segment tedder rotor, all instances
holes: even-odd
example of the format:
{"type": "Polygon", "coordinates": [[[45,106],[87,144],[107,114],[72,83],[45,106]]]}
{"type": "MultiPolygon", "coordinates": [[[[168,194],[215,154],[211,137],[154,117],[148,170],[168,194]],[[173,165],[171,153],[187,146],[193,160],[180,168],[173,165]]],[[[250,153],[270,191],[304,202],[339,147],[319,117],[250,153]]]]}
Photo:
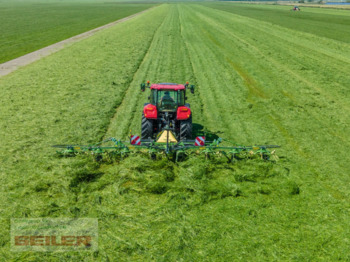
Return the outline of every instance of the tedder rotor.
{"type": "Polygon", "coordinates": [[[93,155],[98,162],[105,156],[110,159],[122,159],[133,153],[142,152],[148,153],[152,159],[157,159],[157,155],[163,155],[177,162],[184,159],[191,154],[203,154],[207,160],[216,155],[227,157],[228,162],[232,162],[234,159],[253,158],[255,155],[264,160],[277,160],[277,156],[274,149],[272,152],[268,149],[278,148],[278,145],[264,145],[244,146],[235,144],[221,138],[217,138],[207,142],[205,134],[192,139],[192,112],[188,103],[185,103],[186,98],[186,90],[190,89],[191,93],[194,94],[194,86],[187,83],[183,85],[171,83],[150,84],[149,81],[140,85],[143,92],[147,87],[152,91],[148,98],[149,102],[144,104],[141,122],[141,136],[130,134],[129,141],[121,141],[120,139],[110,138],[98,143],[90,145],[54,145],[53,147],[64,149],[56,152],[62,156],[72,156],[83,153],[93,155]]]}

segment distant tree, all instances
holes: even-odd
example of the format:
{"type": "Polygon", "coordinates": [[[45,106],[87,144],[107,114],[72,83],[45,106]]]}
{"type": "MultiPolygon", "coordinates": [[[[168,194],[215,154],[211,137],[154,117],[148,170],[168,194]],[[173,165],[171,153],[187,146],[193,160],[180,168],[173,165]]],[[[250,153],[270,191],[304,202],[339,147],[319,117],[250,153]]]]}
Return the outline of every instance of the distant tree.
{"type": "Polygon", "coordinates": [[[298,3],[304,3],[304,0],[299,0],[298,3]]]}

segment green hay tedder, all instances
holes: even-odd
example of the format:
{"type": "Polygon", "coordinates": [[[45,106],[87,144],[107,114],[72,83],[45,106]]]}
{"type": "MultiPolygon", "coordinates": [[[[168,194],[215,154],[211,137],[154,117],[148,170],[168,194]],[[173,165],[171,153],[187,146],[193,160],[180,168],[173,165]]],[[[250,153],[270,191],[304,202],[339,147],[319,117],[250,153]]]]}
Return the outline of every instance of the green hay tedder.
{"type": "Polygon", "coordinates": [[[105,158],[112,160],[123,159],[131,154],[140,153],[147,153],[153,160],[163,156],[173,161],[181,161],[193,154],[204,155],[205,159],[211,159],[215,156],[224,156],[229,163],[241,159],[258,157],[264,160],[272,160],[276,161],[278,158],[274,150],[270,152],[270,149],[281,147],[277,145],[267,145],[245,146],[235,144],[221,138],[217,138],[207,142],[205,134],[192,139],[192,114],[189,103],[185,103],[187,88],[194,94],[194,86],[187,83],[184,85],[170,83],[152,84],[148,82],[141,85],[141,90],[145,91],[146,88],[150,88],[151,92],[149,99],[149,103],[145,103],[142,114],[141,125],[141,136],[130,134],[129,141],[124,141],[114,138],[110,138],[96,144],[88,145],[54,145],[54,147],[63,149],[56,152],[61,156],[74,156],[78,154],[88,154],[93,156],[96,161],[100,161],[105,158]]]}

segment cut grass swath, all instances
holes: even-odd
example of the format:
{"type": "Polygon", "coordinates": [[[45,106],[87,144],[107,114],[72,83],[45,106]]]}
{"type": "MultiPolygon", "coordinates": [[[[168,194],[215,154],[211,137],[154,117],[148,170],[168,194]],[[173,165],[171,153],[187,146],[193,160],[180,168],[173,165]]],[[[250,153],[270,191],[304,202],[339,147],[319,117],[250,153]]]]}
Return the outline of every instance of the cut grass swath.
{"type": "Polygon", "coordinates": [[[38,261],[57,260],[178,260],[197,261],[208,260],[243,261],[270,260],[349,260],[347,240],[350,226],[348,216],[349,173],[348,154],[349,95],[347,88],[350,53],[347,41],[334,41],[321,32],[330,30],[324,27],[320,30],[321,36],[247,17],[193,4],[176,4],[157,7],[148,14],[106,31],[1,79],[0,136],[2,142],[0,156],[1,190],[0,255],[8,260],[29,259],[38,261]],[[83,156],[57,159],[49,146],[64,141],[68,143],[91,144],[109,137],[127,138],[129,130],[140,130],[140,113],[146,97],[138,92],[138,84],[150,79],[156,82],[168,81],[180,82],[185,79],[196,84],[198,93],[189,96],[196,132],[208,131],[215,135],[244,144],[273,143],[284,145],[278,152],[283,157],[277,164],[256,159],[237,161],[233,163],[203,161],[203,156],[194,157],[182,162],[174,163],[165,158],[155,162],[147,156],[136,154],[114,164],[90,161],[83,156]],[[58,254],[16,253],[10,252],[9,231],[10,217],[99,217],[99,253],[68,253],[58,254]]]}

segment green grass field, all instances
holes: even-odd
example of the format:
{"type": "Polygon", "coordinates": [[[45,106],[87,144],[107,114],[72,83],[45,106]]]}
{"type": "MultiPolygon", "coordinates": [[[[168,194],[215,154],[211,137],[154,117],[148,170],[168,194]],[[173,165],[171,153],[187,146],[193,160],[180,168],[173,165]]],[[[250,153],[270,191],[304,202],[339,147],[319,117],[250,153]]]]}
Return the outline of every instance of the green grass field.
{"type": "Polygon", "coordinates": [[[84,32],[144,10],[152,6],[152,4],[138,4],[126,3],[120,4],[115,2],[87,1],[55,1],[33,0],[25,2],[21,1],[0,1],[0,36],[0,63],[2,63],[39,49],[84,32]]]}
{"type": "Polygon", "coordinates": [[[349,260],[350,207],[349,200],[349,145],[350,101],[349,84],[350,52],[347,36],[341,32],[334,38],[337,25],[348,18],[348,13],[333,11],[327,27],[310,24],[308,31],[288,26],[283,21],[299,21],[304,14],[306,21],[330,16],[329,10],[303,9],[296,18],[286,7],[261,6],[261,14],[265,9],[282,10],[280,14],[267,18],[256,16],[256,5],[251,10],[245,5],[226,4],[225,12],[221,10],[223,3],[189,4],[162,4],[134,19],[110,28],[0,79],[1,96],[0,101],[0,177],[1,181],[0,256],[7,261],[151,261],[322,261],[349,260]],[[196,85],[196,94],[188,95],[197,132],[201,128],[241,144],[279,144],[283,148],[276,150],[281,159],[276,163],[253,160],[246,160],[228,164],[221,160],[205,161],[202,155],[176,164],[165,159],[154,162],[146,156],[134,155],[116,164],[97,163],[86,157],[58,158],[50,144],[83,144],[97,142],[111,136],[126,139],[130,130],[140,133],[141,111],[148,95],[139,91],[139,84],[148,80],[155,82],[190,82],[196,85]],[[87,217],[99,219],[99,252],[83,253],[13,253],[10,249],[10,218],[87,217]],[[238,16],[236,9],[244,9],[246,13],[238,16]]]}
{"type": "Polygon", "coordinates": [[[240,5],[224,2],[213,2],[205,4],[209,7],[247,17],[260,20],[287,28],[307,33],[348,43],[350,42],[350,36],[348,33],[348,29],[350,22],[349,12],[346,10],[338,10],[314,8],[307,8],[301,7],[302,12],[295,12],[291,10],[292,6],[260,5],[239,4],[240,5]]]}

